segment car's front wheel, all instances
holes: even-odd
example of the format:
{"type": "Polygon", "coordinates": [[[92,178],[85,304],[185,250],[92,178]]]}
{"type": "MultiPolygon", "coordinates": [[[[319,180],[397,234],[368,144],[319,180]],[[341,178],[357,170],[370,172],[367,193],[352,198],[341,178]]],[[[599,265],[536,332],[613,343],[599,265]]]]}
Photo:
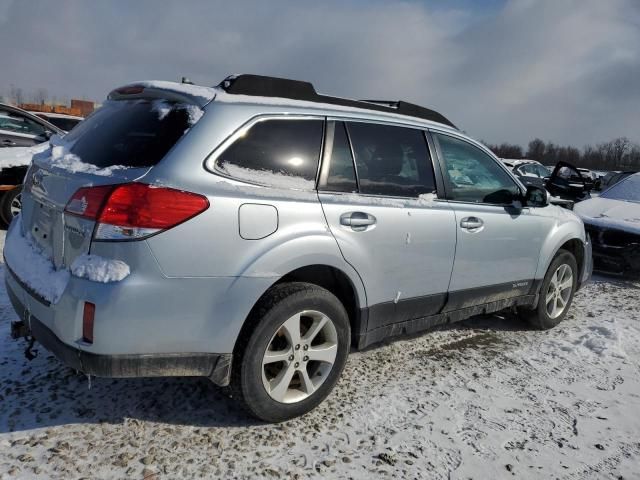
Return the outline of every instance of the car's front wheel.
{"type": "Polygon", "coordinates": [[[548,329],[558,325],[565,317],[571,305],[577,285],[577,263],[572,253],[565,250],[560,250],[552,262],[546,274],[541,287],[537,308],[533,310],[523,311],[524,315],[531,324],[537,328],[548,329]]]}
{"type": "Polygon", "coordinates": [[[280,422],[306,413],[314,408],[326,398],[337,382],[346,362],[350,344],[350,327],[347,313],[341,302],[330,292],[323,288],[308,283],[297,282],[276,285],[256,304],[235,348],[231,388],[232,395],[241,401],[252,414],[265,421],[280,422]]]}

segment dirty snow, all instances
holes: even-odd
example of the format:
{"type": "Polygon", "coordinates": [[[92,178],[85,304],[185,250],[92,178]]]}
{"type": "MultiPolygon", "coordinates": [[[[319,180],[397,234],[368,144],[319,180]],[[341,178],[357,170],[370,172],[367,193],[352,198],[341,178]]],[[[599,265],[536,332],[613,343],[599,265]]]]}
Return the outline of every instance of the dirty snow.
{"type": "Polygon", "coordinates": [[[69,273],[66,269],[56,270],[53,264],[36,243],[29,233],[24,237],[22,233],[22,222],[19,215],[14,221],[14,225],[6,239],[6,244],[11,246],[10,254],[5,252],[7,262],[15,274],[25,283],[44,298],[52,303],[56,303],[66,288],[69,278],[69,273]]]}
{"type": "Polygon", "coordinates": [[[547,332],[535,331],[513,315],[482,317],[352,354],[334,393],[310,415],[279,425],[266,425],[252,420],[207,380],[194,378],[124,379],[93,379],[91,390],[85,377],[62,365],[41,347],[37,358],[30,363],[23,357],[24,342],[9,339],[9,322],[16,319],[2,285],[0,291],[0,478],[310,478],[369,479],[376,478],[492,479],[509,478],[556,478],[563,479],[638,478],[640,471],[640,298],[640,285],[599,277],[577,295],[569,317],[558,327],[547,332]]]}
{"type": "Polygon", "coordinates": [[[30,164],[32,158],[35,154],[40,153],[48,149],[50,145],[47,141],[32,147],[18,147],[0,148],[0,170],[6,168],[18,166],[26,166],[30,164]]]}
{"type": "Polygon", "coordinates": [[[73,262],[70,269],[72,274],[77,277],[84,278],[96,282],[107,283],[120,281],[127,277],[130,273],[130,268],[126,263],[120,260],[109,259],[96,255],[85,254],[77,257],[73,262]]]}

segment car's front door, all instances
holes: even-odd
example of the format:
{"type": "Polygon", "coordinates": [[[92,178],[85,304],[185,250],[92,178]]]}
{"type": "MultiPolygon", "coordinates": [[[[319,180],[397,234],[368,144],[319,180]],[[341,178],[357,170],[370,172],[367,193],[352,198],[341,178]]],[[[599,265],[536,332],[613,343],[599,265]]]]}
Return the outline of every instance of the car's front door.
{"type": "Polygon", "coordinates": [[[531,213],[531,209],[522,206],[518,199],[522,196],[521,188],[494,157],[479,147],[459,137],[448,134],[433,132],[432,136],[441,163],[447,199],[455,213],[457,226],[457,245],[446,310],[453,310],[518,296],[529,294],[532,288],[545,231],[545,219],[531,213]]]}
{"type": "Polygon", "coordinates": [[[329,226],[346,261],[358,271],[365,286],[369,310],[368,331],[382,326],[435,314],[443,308],[453,265],[456,231],[454,215],[447,202],[437,199],[435,178],[424,130],[354,121],[329,121],[327,124],[323,163],[319,181],[319,196],[329,226]]]}
{"type": "Polygon", "coordinates": [[[28,146],[32,146],[47,140],[46,133],[46,129],[41,125],[26,116],[8,109],[0,108],[0,147],[28,146]]]}

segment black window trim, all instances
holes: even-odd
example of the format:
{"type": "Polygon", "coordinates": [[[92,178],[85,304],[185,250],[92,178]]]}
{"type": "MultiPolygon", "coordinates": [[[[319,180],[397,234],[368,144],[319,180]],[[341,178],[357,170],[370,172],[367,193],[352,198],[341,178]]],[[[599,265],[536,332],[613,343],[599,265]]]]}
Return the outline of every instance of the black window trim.
{"type": "Polygon", "coordinates": [[[505,165],[486,147],[480,143],[472,141],[465,137],[459,135],[453,134],[449,131],[442,130],[435,128],[428,128],[428,134],[432,141],[437,153],[437,157],[443,179],[443,189],[445,193],[444,198],[449,202],[459,204],[491,206],[504,208],[510,206],[506,204],[479,202],[472,202],[452,199],[452,194],[447,187],[444,178],[446,167],[444,156],[441,150],[439,142],[431,135],[435,134],[448,136],[466,143],[481,150],[485,153],[505,172],[518,188],[522,196],[525,196],[526,189],[522,183],[510,169],[505,165]]]}
{"type": "MultiPolygon", "coordinates": [[[[361,193],[358,172],[353,145],[347,123],[351,122],[366,123],[405,128],[415,130],[422,132],[430,159],[426,159],[431,165],[436,186],[436,196],[435,201],[447,202],[444,196],[444,183],[441,176],[440,167],[436,160],[435,152],[431,141],[428,135],[428,131],[427,127],[405,123],[377,120],[357,117],[341,116],[326,116],[326,126],[331,122],[336,123],[340,122],[344,123],[345,129],[350,148],[352,160],[356,178],[357,192],[341,192],[324,189],[317,183],[317,187],[318,193],[337,195],[357,195],[362,197],[381,198],[399,199],[407,201],[417,201],[419,197],[400,196],[376,194],[369,194],[361,193]]],[[[325,156],[321,155],[321,164],[324,165],[325,160],[325,156]]],[[[324,128],[326,133],[327,127],[324,128]]]]}
{"type": "Polygon", "coordinates": [[[297,191],[312,192],[317,191],[317,187],[322,161],[324,154],[324,148],[327,119],[326,115],[302,114],[276,113],[262,114],[253,116],[235,130],[213,149],[205,158],[203,162],[204,169],[210,173],[235,181],[246,184],[270,188],[293,190],[285,187],[274,187],[274,186],[238,178],[230,175],[217,168],[217,160],[235,141],[256,124],[264,121],[275,120],[319,120],[323,122],[318,163],[313,189],[297,191]]]}

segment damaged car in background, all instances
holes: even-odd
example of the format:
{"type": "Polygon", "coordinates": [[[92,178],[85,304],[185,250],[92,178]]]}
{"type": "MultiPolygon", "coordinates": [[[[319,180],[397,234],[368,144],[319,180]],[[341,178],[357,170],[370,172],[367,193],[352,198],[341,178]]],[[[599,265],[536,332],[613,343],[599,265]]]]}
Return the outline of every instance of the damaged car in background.
{"type": "Polygon", "coordinates": [[[626,178],[605,191],[598,197],[587,200],[576,205],[575,212],[582,218],[587,232],[591,235],[593,246],[594,267],[602,271],[626,275],[640,275],[640,172],[626,178]]]}
{"type": "Polygon", "coordinates": [[[551,194],[550,203],[572,210],[576,202],[582,201],[591,197],[590,192],[595,188],[595,183],[591,176],[582,172],[570,163],[559,161],[551,172],[551,169],[534,160],[522,159],[501,159],[502,163],[510,169],[525,186],[532,186],[544,188],[551,194]]]}

